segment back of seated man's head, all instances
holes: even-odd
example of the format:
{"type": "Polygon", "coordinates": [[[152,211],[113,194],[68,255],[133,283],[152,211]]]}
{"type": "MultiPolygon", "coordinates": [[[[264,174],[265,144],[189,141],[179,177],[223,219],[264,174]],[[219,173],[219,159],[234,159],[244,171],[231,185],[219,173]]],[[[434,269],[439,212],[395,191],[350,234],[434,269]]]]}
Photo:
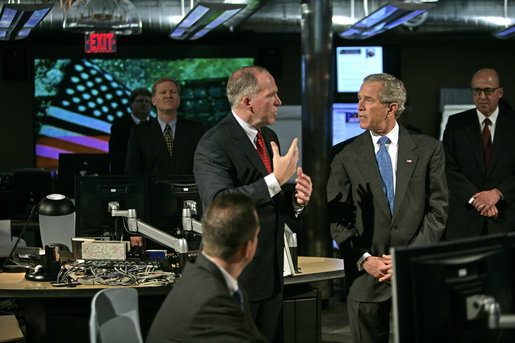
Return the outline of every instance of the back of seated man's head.
{"type": "Polygon", "coordinates": [[[210,256],[228,260],[235,255],[245,242],[254,241],[259,225],[255,207],[255,202],[247,196],[240,194],[227,194],[218,197],[209,205],[202,218],[203,242],[203,251],[210,256]]]}

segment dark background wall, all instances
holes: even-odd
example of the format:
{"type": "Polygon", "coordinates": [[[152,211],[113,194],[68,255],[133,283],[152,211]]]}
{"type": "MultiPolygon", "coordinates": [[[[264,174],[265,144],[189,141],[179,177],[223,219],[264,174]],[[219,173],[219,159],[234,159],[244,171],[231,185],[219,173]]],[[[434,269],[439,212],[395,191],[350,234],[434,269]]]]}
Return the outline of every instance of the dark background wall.
{"type": "MultiPolygon", "coordinates": [[[[438,137],[440,121],[439,96],[440,88],[469,88],[472,74],[479,68],[487,66],[497,69],[502,77],[506,101],[515,106],[515,69],[512,62],[515,51],[515,42],[495,40],[488,36],[453,37],[448,34],[442,37],[426,37],[419,39],[393,39],[385,35],[358,44],[385,44],[397,48],[398,75],[405,83],[412,108],[410,123],[431,136],[438,137]]],[[[56,38],[34,36],[22,41],[0,43],[0,105],[0,173],[18,168],[34,166],[33,90],[32,60],[38,57],[84,57],[99,58],[83,53],[83,36],[70,34],[56,38]]],[[[118,52],[105,58],[151,57],[173,59],[187,57],[255,57],[256,64],[266,66],[275,77],[279,88],[279,93],[284,105],[301,105],[301,42],[299,34],[236,36],[208,39],[196,42],[177,42],[165,37],[118,37],[118,52]]],[[[357,42],[342,40],[335,36],[334,45],[351,45],[357,42]]]]}

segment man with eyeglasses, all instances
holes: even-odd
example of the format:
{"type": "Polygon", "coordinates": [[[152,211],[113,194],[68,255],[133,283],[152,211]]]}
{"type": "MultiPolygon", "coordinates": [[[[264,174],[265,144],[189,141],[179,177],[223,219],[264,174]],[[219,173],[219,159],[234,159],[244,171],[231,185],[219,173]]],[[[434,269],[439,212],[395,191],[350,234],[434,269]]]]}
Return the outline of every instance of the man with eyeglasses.
{"type": "Polygon", "coordinates": [[[515,229],[515,114],[507,108],[498,106],[503,95],[503,91],[498,73],[489,67],[475,72],[471,82],[473,101],[477,108],[450,116],[444,133],[443,142],[446,154],[446,174],[449,191],[449,212],[446,233],[446,239],[456,239],[511,231],[515,229]]]}

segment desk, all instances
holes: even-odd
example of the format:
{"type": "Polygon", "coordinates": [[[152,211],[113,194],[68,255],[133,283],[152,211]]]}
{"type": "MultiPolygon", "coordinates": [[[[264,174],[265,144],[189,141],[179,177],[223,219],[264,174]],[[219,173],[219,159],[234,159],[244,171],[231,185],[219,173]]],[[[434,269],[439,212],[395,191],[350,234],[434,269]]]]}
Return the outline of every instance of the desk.
{"type": "MultiPolygon", "coordinates": [[[[91,285],[83,285],[72,288],[55,288],[48,282],[36,282],[25,280],[23,273],[0,273],[0,298],[17,298],[25,308],[27,316],[27,342],[89,342],[88,326],[91,298],[100,289],[117,286],[91,285]]],[[[294,325],[296,333],[308,329],[312,330],[319,339],[311,340],[306,340],[307,335],[303,334],[304,340],[300,339],[301,335],[285,336],[285,341],[298,341],[315,342],[320,340],[321,326],[320,314],[321,310],[319,290],[305,287],[310,282],[339,278],[344,276],[342,260],[317,257],[299,257],[298,263],[301,273],[285,278],[285,327],[294,325]],[[311,314],[308,319],[303,313],[311,314]]],[[[135,286],[139,294],[140,319],[142,332],[145,337],[156,313],[167,294],[171,290],[171,286],[161,287],[135,286]]]]}
{"type": "Polygon", "coordinates": [[[320,281],[343,278],[344,276],[344,267],[342,259],[319,257],[313,257],[299,256],[298,259],[299,273],[293,276],[288,276],[284,278],[284,284],[287,285],[297,284],[320,281]]]}
{"type": "Polygon", "coordinates": [[[309,343],[321,342],[321,290],[308,284],[308,283],[341,278],[344,278],[343,260],[339,259],[319,257],[307,257],[299,256],[298,261],[299,271],[296,275],[285,277],[284,282],[285,286],[283,300],[283,330],[285,343],[300,343],[304,342],[309,343]]]}

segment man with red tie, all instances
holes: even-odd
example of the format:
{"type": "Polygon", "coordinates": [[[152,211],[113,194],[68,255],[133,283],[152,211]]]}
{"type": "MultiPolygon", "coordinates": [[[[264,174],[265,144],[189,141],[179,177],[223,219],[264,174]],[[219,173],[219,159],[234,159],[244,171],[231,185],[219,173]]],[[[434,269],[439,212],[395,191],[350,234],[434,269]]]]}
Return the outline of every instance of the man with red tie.
{"type": "Polygon", "coordinates": [[[253,317],[259,329],[269,341],[280,340],[281,332],[276,333],[277,325],[280,321],[283,283],[283,240],[285,216],[298,214],[309,201],[312,189],[311,180],[298,165],[298,138],[294,139],[287,153],[281,157],[277,135],[267,125],[274,125],[277,114],[277,109],[281,104],[274,78],[266,69],[256,66],[239,68],[229,78],[227,86],[227,96],[232,109],[231,113],[203,136],[198,145],[194,160],[194,174],[204,208],[214,199],[224,193],[239,193],[247,195],[255,201],[261,226],[256,254],[253,260],[240,275],[239,280],[248,293],[253,317]],[[295,193],[288,192],[281,187],[297,172],[295,193]]]}
{"type": "Polygon", "coordinates": [[[446,174],[449,190],[449,213],[446,231],[446,239],[454,239],[506,232],[515,230],[515,115],[509,108],[501,106],[499,101],[503,95],[503,89],[497,72],[489,68],[483,68],[475,73],[471,82],[473,101],[477,108],[450,116],[444,134],[443,140],[446,156],[446,174]]]}

